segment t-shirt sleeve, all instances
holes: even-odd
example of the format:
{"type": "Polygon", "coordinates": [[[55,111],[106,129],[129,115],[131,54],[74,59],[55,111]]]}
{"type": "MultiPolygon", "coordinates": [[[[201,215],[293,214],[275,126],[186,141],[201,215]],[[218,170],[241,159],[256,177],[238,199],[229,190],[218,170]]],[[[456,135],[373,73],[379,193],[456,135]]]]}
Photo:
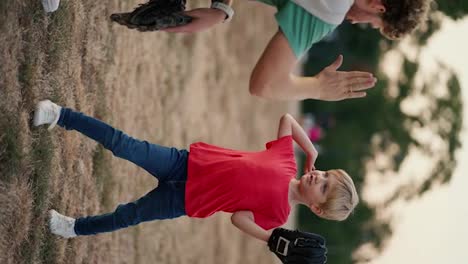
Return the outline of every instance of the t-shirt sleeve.
{"type": "Polygon", "coordinates": [[[277,221],[261,213],[259,213],[253,212],[254,216],[254,222],[261,227],[266,230],[267,230],[281,226],[282,224],[284,224],[279,221],[277,221]]]}
{"type": "Polygon", "coordinates": [[[301,57],[313,44],[319,41],[336,28],[336,25],[330,24],[323,21],[306,11],[305,9],[293,2],[289,1],[281,7],[278,7],[278,12],[274,15],[280,28],[285,35],[291,48],[297,58],[301,57]]]}
{"type": "Polygon", "coordinates": [[[293,144],[293,140],[292,135],[288,135],[280,138],[266,143],[266,149],[269,149],[273,147],[274,146],[286,147],[287,149],[291,148],[292,149],[293,144]]]}

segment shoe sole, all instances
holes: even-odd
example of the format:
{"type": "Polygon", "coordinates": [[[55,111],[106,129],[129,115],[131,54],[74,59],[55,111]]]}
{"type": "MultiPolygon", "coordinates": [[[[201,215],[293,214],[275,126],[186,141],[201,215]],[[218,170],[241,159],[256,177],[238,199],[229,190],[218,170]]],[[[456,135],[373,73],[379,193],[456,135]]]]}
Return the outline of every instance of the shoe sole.
{"type": "Polygon", "coordinates": [[[57,10],[59,5],[60,1],[54,0],[42,0],[42,4],[45,11],[46,12],[53,12],[57,10]]]}
{"type": "Polygon", "coordinates": [[[39,102],[36,106],[34,114],[33,123],[34,126],[37,126],[41,125],[39,123],[39,118],[40,120],[39,115],[40,111],[39,111],[41,107],[42,102],[39,102]]]}
{"type": "MultiPolygon", "coordinates": [[[[46,123],[40,123],[40,109],[41,109],[43,104],[47,104],[52,102],[49,100],[45,100],[40,102],[36,105],[36,106],[33,119],[33,125],[37,127],[38,126],[45,124],[46,123]]],[[[53,126],[49,126],[48,129],[49,130],[50,130],[56,125],[54,124],[53,126]]]]}

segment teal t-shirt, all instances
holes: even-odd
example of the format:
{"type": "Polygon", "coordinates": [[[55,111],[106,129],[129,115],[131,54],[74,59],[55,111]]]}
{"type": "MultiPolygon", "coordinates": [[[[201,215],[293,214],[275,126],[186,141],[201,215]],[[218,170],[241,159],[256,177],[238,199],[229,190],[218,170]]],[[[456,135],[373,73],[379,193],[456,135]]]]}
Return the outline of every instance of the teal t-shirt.
{"type": "Polygon", "coordinates": [[[275,7],[276,7],[278,11],[275,15],[276,20],[280,28],[286,37],[296,57],[301,57],[307,50],[311,48],[314,43],[318,42],[335,29],[337,25],[327,23],[306,11],[304,8],[289,0],[256,0],[275,7]]]}

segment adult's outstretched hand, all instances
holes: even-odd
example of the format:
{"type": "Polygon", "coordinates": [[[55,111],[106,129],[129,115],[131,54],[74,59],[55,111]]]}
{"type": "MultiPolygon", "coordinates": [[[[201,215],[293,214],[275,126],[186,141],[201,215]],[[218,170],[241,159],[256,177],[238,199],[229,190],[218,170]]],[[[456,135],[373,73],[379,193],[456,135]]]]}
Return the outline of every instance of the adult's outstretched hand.
{"type": "Polygon", "coordinates": [[[200,32],[210,28],[215,25],[224,21],[226,14],[222,11],[218,9],[210,8],[199,8],[183,12],[183,14],[192,17],[192,21],[185,25],[163,29],[161,31],[177,33],[191,33],[200,32]]]}
{"type": "Polygon", "coordinates": [[[339,54],[339,57],[330,65],[324,69],[318,74],[315,76],[318,82],[319,92],[318,99],[328,101],[336,101],[354,98],[361,98],[366,96],[366,91],[374,86],[377,80],[371,73],[358,71],[352,71],[348,72],[342,71],[338,71],[343,62],[343,56],[339,54]]]}

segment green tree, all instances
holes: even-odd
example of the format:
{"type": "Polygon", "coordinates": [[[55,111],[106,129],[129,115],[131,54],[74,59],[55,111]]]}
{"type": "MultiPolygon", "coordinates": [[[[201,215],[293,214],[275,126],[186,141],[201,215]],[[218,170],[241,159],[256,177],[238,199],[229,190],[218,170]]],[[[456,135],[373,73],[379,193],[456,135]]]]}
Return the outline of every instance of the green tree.
{"type": "Polygon", "coordinates": [[[465,16],[468,12],[468,2],[465,0],[438,0],[440,1],[436,1],[436,3],[437,9],[446,15],[453,19],[459,19],[465,16]]]}
{"type": "MultiPolygon", "coordinates": [[[[405,185],[387,200],[389,204],[397,198],[411,199],[422,194],[434,185],[448,182],[456,165],[455,152],[461,146],[459,135],[461,130],[463,117],[460,85],[456,76],[447,66],[439,63],[440,73],[425,81],[421,90],[415,84],[415,79],[419,70],[419,64],[407,58],[402,61],[397,94],[390,95],[388,91],[389,81],[384,73],[378,72],[378,62],[387,51],[394,48],[395,44],[382,40],[377,32],[349,25],[343,25],[338,28],[336,41],[318,44],[310,51],[308,62],[305,66],[305,74],[313,75],[332,62],[338,54],[343,54],[345,59],[342,70],[364,70],[374,72],[379,80],[375,88],[370,91],[365,99],[361,99],[336,102],[324,102],[308,100],[303,103],[303,112],[320,113],[327,113],[336,119],[336,126],[326,131],[326,136],[320,144],[323,149],[317,161],[317,167],[321,169],[344,168],[353,178],[358,189],[361,189],[366,173],[364,162],[378,152],[383,151],[393,146],[397,146],[397,150],[391,156],[393,166],[382,170],[398,171],[411,148],[417,148],[434,157],[436,165],[431,174],[423,183],[405,185]],[[438,137],[442,138],[446,144],[443,153],[434,153],[430,143],[419,141],[411,132],[413,128],[427,128],[438,137]],[[402,103],[415,95],[422,96],[430,103],[422,115],[409,115],[402,110],[402,103]],[[442,75],[448,73],[450,77],[446,83],[447,91],[445,96],[436,95],[433,85],[438,82],[442,75]],[[372,141],[373,137],[380,140],[372,141]]],[[[319,219],[303,206],[299,211],[299,228],[322,234],[327,238],[329,250],[329,263],[353,263],[352,254],[360,245],[371,242],[379,250],[382,245],[382,241],[391,234],[389,223],[375,221],[375,210],[362,201],[352,216],[344,223],[340,223],[319,219]]],[[[440,28],[440,21],[435,19],[428,23],[427,31],[415,33],[414,44],[420,48],[424,46],[431,35],[440,28]]],[[[458,18],[467,13],[467,4],[455,5],[457,1],[448,1],[438,7],[451,18],[458,18]]]]}

